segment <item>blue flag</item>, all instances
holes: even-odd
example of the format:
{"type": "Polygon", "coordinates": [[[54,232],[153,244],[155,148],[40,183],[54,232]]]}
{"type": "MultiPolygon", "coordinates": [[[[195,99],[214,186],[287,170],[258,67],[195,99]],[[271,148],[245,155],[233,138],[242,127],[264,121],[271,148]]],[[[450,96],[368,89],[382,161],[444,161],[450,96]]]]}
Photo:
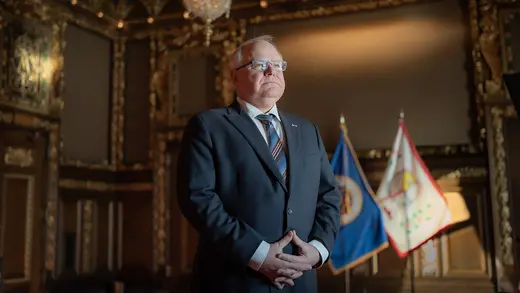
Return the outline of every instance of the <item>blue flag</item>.
{"type": "Polygon", "coordinates": [[[338,274],[344,271],[360,264],[369,258],[375,255],[388,246],[388,239],[384,227],[381,211],[374,198],[374,194],[365,177],[356,155],[346,134],[346,128],[343,123],[341,128],[340,139],[333,156],[331,160],[331,165],[336,176],[342,197],[341,214],[341,225],[342,225],[330,256],[330,264],[334,274],[338,274]]]}

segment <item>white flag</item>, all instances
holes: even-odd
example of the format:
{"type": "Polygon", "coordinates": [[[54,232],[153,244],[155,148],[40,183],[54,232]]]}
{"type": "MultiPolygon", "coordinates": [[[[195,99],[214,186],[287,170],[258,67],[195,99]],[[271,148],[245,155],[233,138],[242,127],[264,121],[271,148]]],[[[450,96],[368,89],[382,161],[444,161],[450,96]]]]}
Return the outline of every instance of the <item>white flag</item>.
{"type": "Polygon", "coordinates": [[[431,238],[441,230],[447,227],[451,221],[451,215],[445,198],[420,157],[407,132],[404,122],[401,120],[385,174],[376,195],[382,211],[386,231],[392,244],[400,257],[404,257],[412,250],[431,238]]]}

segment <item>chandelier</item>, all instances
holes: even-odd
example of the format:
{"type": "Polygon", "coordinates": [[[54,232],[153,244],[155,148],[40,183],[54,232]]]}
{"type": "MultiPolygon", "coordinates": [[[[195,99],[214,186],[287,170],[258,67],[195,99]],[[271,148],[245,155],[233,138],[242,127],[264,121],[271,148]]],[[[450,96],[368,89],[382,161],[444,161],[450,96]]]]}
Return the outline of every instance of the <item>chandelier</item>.
{"type": "Polygon", "coordinates": [[[212,34],[213,34],[212,26],[212,22],[216,19],[220,17],[225,13],[227,19],[229,16],[231,5],[231,0],[183,0],[183,4],[187,11],[187,12],[192,14],[196,17],[204,21],[204,30],[205,40],[204,45],[209,46],[212,34]]]}

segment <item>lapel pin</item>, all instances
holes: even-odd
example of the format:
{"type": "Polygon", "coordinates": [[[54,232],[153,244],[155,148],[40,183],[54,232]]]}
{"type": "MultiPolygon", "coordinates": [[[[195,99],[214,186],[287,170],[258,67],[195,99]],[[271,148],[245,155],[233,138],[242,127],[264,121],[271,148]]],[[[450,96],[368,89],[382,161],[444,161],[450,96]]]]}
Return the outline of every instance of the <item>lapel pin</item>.
{"type": "Polygon", "coordinates": [[[298,127],[298,125],[294,124],[290,124],[294,127],[298,127]]]}

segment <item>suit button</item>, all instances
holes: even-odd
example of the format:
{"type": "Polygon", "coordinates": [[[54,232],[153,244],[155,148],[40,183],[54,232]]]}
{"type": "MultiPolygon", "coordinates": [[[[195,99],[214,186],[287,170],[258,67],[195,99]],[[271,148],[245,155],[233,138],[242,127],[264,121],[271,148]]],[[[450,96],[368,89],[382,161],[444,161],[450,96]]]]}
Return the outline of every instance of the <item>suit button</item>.
{"type": "Polygon", "coordinates": [[[290,216],[293,212],[292,209],[288,209],[287,212],[290,216]]]}

